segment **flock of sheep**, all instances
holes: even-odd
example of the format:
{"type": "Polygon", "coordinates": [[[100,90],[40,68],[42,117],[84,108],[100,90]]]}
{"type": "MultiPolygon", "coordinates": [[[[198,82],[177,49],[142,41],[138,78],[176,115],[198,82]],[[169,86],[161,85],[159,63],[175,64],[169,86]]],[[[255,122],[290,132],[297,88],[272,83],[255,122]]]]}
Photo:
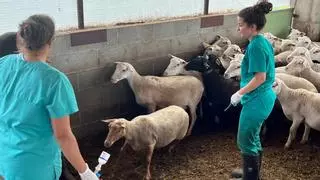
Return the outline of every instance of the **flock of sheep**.
{"type": "MultiPolygon", "coordinates": [[[[148,115],[140,115],[129,121],[123,118],[103,120],[108,124],[109,132],[104,144],[108,147],[121,138],[125,137],[125,142],[121,149],[121,151],[129,145],[136,151],[146,150],[146,161],[147,169],[145,179],[151,179],[150,166],[151,159],[154,149],[170,145],[170,151],[178,141],[191,134],[194,125],[197,118],[196,110],[199,104],[201,108],[201,100],[203,96],[210,96],[210,87],[203,87],[208,75],[218,76],[223,78],[227,86],[232,86],[235,92],[239,87],[229,80],[232,78],[240,80],[240,74],[241,62],[244,55],[242,51],[238,45],[234,44],[226,37],[217,35],[214,44],[202,43],[205,49],[203,56],[198,56],[190,61],[186,61],[180,58],[170,54],[170,63],[164,72],[162,77],[156,76],[141,76],[130,63],[124,62],[116,62],[116,68],[111,78],[111,83],[116,83],[121,80],[127,79],[129,85],[134,93],[136,101],[139,105],[146,107],[148,110],[148,115]],[[221,67],[220,71],[218,73],[216,67],[221,67]]],[[[293,122],[291,126],[289,136],[284,148],[288,148],[295,137],[298,126],[302,123],[306,126],[301,143],[307,142],[311,127],[312,128],[320,131],[320,96],[318,92],[320,89],[320,63],[320,48],[317,44],[313,42],[302,32],[292,29],[287,39],[282,39],[275,36],[268,32],[262,34],[268,39],[272,45],[275,53],[276,79],[273,85],[273,89],[277,96],[283,111],[286,117],[293,122]]],[[[216,116],[222,116],[228,112],[216,112],[216,116]]],[[[215,105],[214,109],[224,109],[215,105]]],[[[215,81],[209,83],[214,87],[215,81]]],[[[228,94],[224,99],[231,98],[228,94]]],[[[218,96],[224,96],[223,91],[218,96]]]]}

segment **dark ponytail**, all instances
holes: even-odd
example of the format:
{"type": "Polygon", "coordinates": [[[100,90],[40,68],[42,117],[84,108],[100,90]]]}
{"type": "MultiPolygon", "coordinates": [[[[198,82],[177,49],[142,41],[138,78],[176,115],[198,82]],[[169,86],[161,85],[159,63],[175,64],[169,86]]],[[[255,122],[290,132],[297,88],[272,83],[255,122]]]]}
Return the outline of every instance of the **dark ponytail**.
{"type": "Polygon", "coordinates": [[[53,38],[55,30],[55,26],[53,21],[50,17],[46,15],[42,15],[38,14],[39,15],[33,15],[24,21],[19,25],[19,34],[23,40],[23,46],[27,49],[33,51],[39,50],[45,45],[49,43],[50,43],[53,38]]]}
{"type": "Polygon", "coordinates": [[[265,1],[263,1],[253,6],[242,9],[238,14],[238,16],[242,18],[244,22],[248,24],[249,26],[252,25],[256,25],[257,29],[257,30],[261,30],[265,25],[266,23],[266,19],[265,14],[267,14],[271,11],[273,6],[272,3],[265,1]]]}

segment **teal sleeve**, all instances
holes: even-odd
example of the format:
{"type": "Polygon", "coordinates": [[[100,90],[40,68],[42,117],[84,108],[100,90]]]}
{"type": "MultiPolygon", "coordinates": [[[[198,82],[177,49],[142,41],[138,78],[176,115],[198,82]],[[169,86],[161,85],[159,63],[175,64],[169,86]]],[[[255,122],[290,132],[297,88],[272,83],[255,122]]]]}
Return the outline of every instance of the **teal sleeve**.
{"type": "Polygon", "coordinates": [[[51,92],[49,94],[49,101],[46,107],[49,113],[50,117],[50,118],[54,119],[57,118],[61,118],[68,115],[72,114],[78,111],[78,107],[74,91],[72,86],[68,78],[63,74],[60,75],[58,79],[54,86],[51,88],[51,92]]]}
{"type": "Polygon", "coordinates": [[[253,47],[249,53],[250,53],[249,58],[249,65],[248,72],[251,73],[262,72],[266,72],[267,62],[267,56],[266,52],[262,47],[256,46],[257,47],[253,47]]]}

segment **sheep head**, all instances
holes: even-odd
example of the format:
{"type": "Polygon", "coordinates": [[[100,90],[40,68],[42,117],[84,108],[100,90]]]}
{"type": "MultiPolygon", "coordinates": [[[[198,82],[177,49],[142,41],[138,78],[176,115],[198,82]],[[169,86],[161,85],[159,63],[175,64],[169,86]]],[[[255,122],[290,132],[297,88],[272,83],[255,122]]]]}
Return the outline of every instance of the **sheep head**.
{"type": "MultiPolygon", "coordinates": [[[[185,69],[188,71],[197,71],[203,73],[208,73],[212,71],[212,68],[210,64],[209,57],[205,55],[203,56],[198,56],[192,59],[186,64],[185,69]]],[[[217,59],[217,57],[215,57],[213,58],[217,59]]]]}
{"type": "Polygon", "coordinates": [[[272,85],[272,88],[276,95],[278,95],[281,91],[281,89],[284,84],[284,83],[281,79],[277,78],[275,78],[275,80],[272,85]]]}
{"type": "Polygon", "coordinates": [[[294,56],[291,62],[285,67],[285,71],[289,74],[296,76],[300,76],[300,73],[303,71],[308,68],[311,68],[310,64],[306,58],[301,56],[294,56]]]}
{"type": "Polygon", "coordinates": [[[309,49],[310,46],[312,42],[310,38],[306,36],[302,36],[304,37],[298,37],[297,40],[296,47],[305,47],[309,49]]]}
{"type": "Polygon", "coordinates": [[[107,137],[104,142],[104,146],[108,148],[109,147],[110,147],[117,141],[121,138],[125,136],[126,132],[126,128],[127,122],[126,124],[127,120],[125,119],[122,118],[118,119],[113,119],[101,120],[109,125],[108,126],[109,131],[107,137]]]}
{"type": "Polygon", "coordinates": [[[307,34],[296,29],[292,28],[290,34],[288,35],[288,39],[295,40],[297,40],[298,37],[301,37],[306,35],[307,34]]]}
{"type": "Polygon", "coordinates": [[[287,57],[286,61],[288,62],[286,63],[289,63],[293,60],[294,56],[301,56],[305,57],[309,60],[311,61],[311,58],[310,53],[308,49],[304,47],[296,47],[291,54],[287,57]]]}
{"type": "Polygon", "coordinates": [[[280,48],[281,52],[292,50],[296,47],[296,43],[292,40],[285,39],[287,40],[282,40],[280,48]]]}
{"type": "Polygon", "coordinates": [[[163,76],[172,76],[180,74],[183,72],[185,67],[187,63],[186,61],[182,59],[172,55],[168,55],[171,57],[169,65],[168,65],[163,74],[163,76]]]}
{"type": "Polygon", "coordinates": [[[116,67],[115,71],[112,76],[111,78],[111,82],[114,83],[114,84],[123,79],[125,79],[131,76],[131,74],[135,71],[132,65],[128,63],[124,62],[114,62],[116,63],[116,67]]]}
{"type": "Polygon", "coordinates": [[[224,50],[224,49],[219,46],[215,44],[213,45],[212,45],[206,48],[205,52],[204,53],[204,54],[209,56],[210,55],[221,56],[223,54],[224,50]]]}
{"type": "Polygon", "coordinates": [[[238,45],[234,44],[231,45],[230,44],[226,50],[225,50],[223,54],[229,56],[234,57],[235,54],[242,53],[241,49],[238,45]]]}
{"type": "Polygon", "coordinates": [[[232,60],[230,63],[229,67],[226,70],[224,74],[224,78],[227,79],[229,79],[233,77],[238,77],[240,76],[241,66],[241,62],[237,60],[232,60]]]}
{"type": "Polygon", "coordinates": [[[215,37],[215,42],[212,44],[217,45],[221,47],[225,47],[231,45],[231,41],[226,37],[225,37],[218,35],[215,37]]]}
{"type": "Polygon", "coordinates": [[[312,60],[318,62],[320,62],[320,47],[314,46],[316,47],[313,47],[310,51],[310,55],[312,60]]]}

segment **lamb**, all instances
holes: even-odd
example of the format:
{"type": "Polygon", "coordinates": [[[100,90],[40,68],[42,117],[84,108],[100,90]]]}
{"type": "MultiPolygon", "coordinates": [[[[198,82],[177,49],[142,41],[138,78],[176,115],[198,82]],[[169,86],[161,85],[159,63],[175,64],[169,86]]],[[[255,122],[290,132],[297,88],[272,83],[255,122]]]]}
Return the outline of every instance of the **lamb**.
{"type": "Polygon", "coordinates": [[[241,49],[238,45],[234,44],[230,44],[232,45],[229,45],[225,51],[224,50],[223,55],[228,56],[234,57],[235,55],[240,53],[240,54],[242,53],[241,49]]]}
{"type": "Polygon", "coordinates": [[[187,113],[179,106],[172,105],[165,108],[159,110],[147,115],[141,115],[136,117],[130,121],[123,118],[103,120],[104,122],[108,123],[109,131],[104,143],[105,147],[110,147],[118,140],[123,137],[125,138],[125,142],[121,149],[122,152],[126,146],[129,144],[134,151],[139,151],[146,150],[146,161],[147,169],[145,179],[151,179],[150,167],[152,156],[154,149],[164,147],[170,144],[169,151],[170,152],[176,143],[181,140],[185,137],[188,129],[189,121],[189,117],[187,113]]]}
{"type": "Polygon", "coordinates": [[[304,78],[314,84],[318,91],[320,90],[320,80],[319,82],[320,77],[320,73],[313,70],[307,58],[300,56],[294,56],[292,61],[285,67],[285,71],[289,74],[300,77],[304,78]]]}
{"type": "Polygon", "coordinates": [[[173,76],[167,77],[147,76],[143,76],[139,75],[131,64],[126,62],[116,62],[116,69],[114,73],[111,78],[111,83],[116,83],[123,79],[127,79],[131,88],[133,91],[135,96],[136,102],[140,105],[147,107],[149,113],[154,112],[158,108],[162,108],[171,105],[176,105],[186,109],[187,107],[190,111],[190,119],[191,123],[187,135],[190,135],[193,127],[195,123],[197,117],[196,112],[196,108],[201,99],[204,89],[203,85],[201,81],[195,77],[191,76],[173,76]]]}
{"type": "Polygon", "coordinates": [[[273,89],[275,93],[276,93],[282,107],[284,113],[287,118],[292,121],[292,125],[291,125],[288,139],[285,145],[286,149],[290,147],[292,142],[295,138],[297,130],[300,124],[304,122],[305,128],[301,143],[306,143],[310,132],[310,128],[320,131],[320,95],[317,93],[311,92],[304,89],[292,89],[287,86],[284,82],[277,78],[276,79],[273,85],[273,89]]]}

